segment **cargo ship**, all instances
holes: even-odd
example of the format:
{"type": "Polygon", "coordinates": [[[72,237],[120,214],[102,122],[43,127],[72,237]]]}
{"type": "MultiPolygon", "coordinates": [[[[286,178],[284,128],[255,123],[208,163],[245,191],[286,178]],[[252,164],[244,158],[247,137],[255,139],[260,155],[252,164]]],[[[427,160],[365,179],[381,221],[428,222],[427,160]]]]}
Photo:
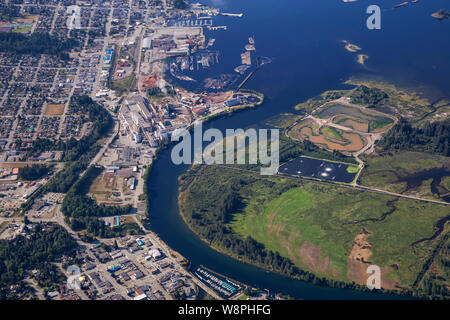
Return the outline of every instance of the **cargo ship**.
{"type": "Polygon", "coordinates": [[[409,3],[406,1],[401,3],[400,3],[394,6],[394,8],[403,7],[401,6],[405,6],[409,3]]]}

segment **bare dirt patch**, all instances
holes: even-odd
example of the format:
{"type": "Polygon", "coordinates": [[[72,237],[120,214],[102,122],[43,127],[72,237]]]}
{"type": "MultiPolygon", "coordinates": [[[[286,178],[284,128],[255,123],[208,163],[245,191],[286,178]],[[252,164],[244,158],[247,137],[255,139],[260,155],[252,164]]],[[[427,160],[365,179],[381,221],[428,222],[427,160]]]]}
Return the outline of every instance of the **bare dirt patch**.
{"type": "Polygon", "coordinates": [[[362,132],[368,132],[369,128],[369,123],[367,120],[361,119],[356,119],[349,116],[343,115],[341,115],[336,117],[331,121],[334,123],[362,132]]]}
{"type": "Polygon", "coordinates": [[[89,191],[93,196],[97,202],[104,203],[108,202],[110,196],[115,192],[119,192],[120,190],[118,186],[118,178],[114,174],[110,173],[104,172],[96,178],[91,186],[89,191]]]}
{"type": "Polygon", "coordinates": [[[5,163],[2,163],[1,166],[3,168],[22,168],[28,166],[32,166],[33,164],[37,164],[40,162],[9,162],[5,163]]]}
{"type": "MultiPolygon", "coordinates": [[[[371,275],[367,273],[367,268],[371,265],[370,260],[373,245],[367,241],[371,234],[371,233],[363,228],[363,230],[357,235],[353,241],[353,246],[348,259],[348,266],[347,275],[348,279],[362,285],[366,285],[368,277],[371,275]]],[[[381,269],[381,287],[388,289],[396,289],[397,282],[395,278],[387,278],[386,275],[393,270],[391,267],[385,267],[381,269]]]]}
{"type": "Polygon", "coordinates": [[[299,249],[299,254],[301,258],[303,263],[309,267],[315,272],[321,272],[328,275],[330,263],[330,258],[321,256],[321,252],[319,247],[307,241],[305,241],[299,249]]]}
{"type": "Polygon", "coordinates": [[[43,115],[50,116],[59,116],[63,114],[65,105],[63,104],[48,104],[45,110],[45,114],[43,115]]]}
{"type": "Polygon", "coordinates": [[[342,136],[352,142],[345,145],[337,142],[337,139],[332,139],[328,137],[326,139],[324,135],[314,135],[312,129],[309,127],[303,127],[300,132],[303,135],[307,137],[307,139],[316,144],[327,146],[325,147],[330,150],[346,151],[350,152],[351,151],[358,151],[364,147],[364,143],[362,139],[358,134],[352,133],[343,133],[342,136]]]}

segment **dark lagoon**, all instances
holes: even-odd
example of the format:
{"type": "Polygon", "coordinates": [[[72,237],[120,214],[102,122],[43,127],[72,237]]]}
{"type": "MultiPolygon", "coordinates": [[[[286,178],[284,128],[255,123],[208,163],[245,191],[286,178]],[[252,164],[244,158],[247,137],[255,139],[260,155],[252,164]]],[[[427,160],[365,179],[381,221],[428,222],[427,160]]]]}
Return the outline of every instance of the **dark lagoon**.
{"type": "MultiPolygon", "coordinates": [[[[240,64],[240,57],[249,36],[254,36],[258,54],[270,58],[272,62],[260,68],[244,87],[265,93],[266,100],[260,107],[210,122],[204,126],[221,129],[232,128],[263,127],[268,119],[283,112],[294,112],[293,106],[326,90],[344,88],[343,81],[353,77],[389,81],[403,87],[420,90],[432,98],[449,96],[450,90],[450,21],[438,21],[429,15],[442,8],[448,8],[448,0],[421,1],[398,9],[391,9],[398,1],[362,1],[347,3],[337,0],[298,0],[282,1],[260,0],[219,0],[200,2],[218,6],[225,12],[244,13],[242,18],[218,16],[214,20],[214,25],[227,25],[228,30],[206,31],[206,36],[217,39],[211,49],[220,51],[219,62],[198,77],[208,77],[234,73],[233,69],[240,64]],[[379,4],[382,9],[382,30],[371,31],[366,28],[366,9],[369,4],[379,4]],[[346,51],[341,40],[346,40],[359,46],[363,49],[360,53],[369,55],[366,66],[358,65],[356,54],[346,51]]],[[[310,283],[289,279],[240,262],[216,251],[203,242],[186,226],[178,212],[177,199],[178,177],[189,168],[185,165],[175,166],[170,159],[170,150],[166,150],[155,163],[150,179],[149,190],[150,202],[149,215],[152,228],[168,245],[191,261],[194,266],[202,265],[232,279],[274,292],[282,292],[298,299],[391,299],[399,297],[393,296],[316,286],[310,283]]]]}
{"type": "MultiPolygon", "coordinates": [[[[278,173],[296,176],[300,176],[332,181],[349,183],[352,182],[356,175],[356,172],[348,172],[349,165],[348,164],[333,162],[305,157],[299,157],[284,164],[279,168],[278,173]]],[[[356,165],[352,165],[349,167],[357,167],[356,165]]]]}

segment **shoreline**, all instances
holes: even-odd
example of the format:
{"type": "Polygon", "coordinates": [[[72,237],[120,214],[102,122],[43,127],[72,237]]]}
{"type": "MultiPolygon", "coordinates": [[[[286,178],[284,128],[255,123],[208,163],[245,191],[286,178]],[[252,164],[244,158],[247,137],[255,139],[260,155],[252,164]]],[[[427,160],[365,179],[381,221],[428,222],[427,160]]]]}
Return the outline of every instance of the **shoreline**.
{"type": "MultiPolygon", "coordinates": [[[[386,289],[382,288],[375,291],[369,289],[365,286],[352,282],[347,282],[320,277],[318,277],[313,273],[303,270],[299,268],[300,271],[312,275],[306,279],[302,279],[298,277],[291,277],[277,271],[268,268],[263,264],[256,263],[245,257],[234,254],[224,249],[223,247],[211,244],[203,237],[193,230],[191,226],[187,221],[185,215],[180,207],[182,200],[181,198],[185,192],[178,191],[178,195],[177,199],[179,207],[178,212],[188,229],[192,232],[204,243],[208,245],[211,249],[238,261],[260,269],[265,272],[274,274],[289,279],[306,283],[313,284],[316,286],[362,292],[383,294],[388,295],[394,295],[400,297],[422,298],[412,296],[412,291],[404,288],[400,288],[396,290],[392,289],[386,289]],[[332,280],[333,285],[330,285],[330,280],[332,280]],[[319,283],[323,281],[327,283],[319,283]],[[346,287],[344,286],[354,286],[352,287],[346,287]]],[[[219,272],[214,272],[216,273],[221,275],[219,272]]],[[[229,277],[222,275],[224,277],[229,278],[229,277]]],[[[283,292],[278,293],[283,295],[283,292]]]]}
{"type": "MultiPolygon", "coordinates": [[[[329,281],[325,278],[318,278],[307,280],[296,277],[290,277],[285,275],[281,272],[273,270],[264,265],[251,260],[245,257],[234,254],[228,250],[219,245],[214,245],[210,243],[203,237],[193,230],[192,226],[188,222],[182,208],[183,196],[185,191],[181,191],[178,189],[177,201],[179,206],[178,213],[190,231],[191,231],[204,243],[208,245],[211,249],[238,261],[258,268],[266,272],[268,272],[291,279],[298,280],[309,283],[317,283],[317,279],[329,281]]],[[[377,293],[390,294],[400,297],[405,296],[413,298],[412,291],[404,288],[400,288],[396,290],[386,289],[382,289],[377,293]]],[[[231,108],[227,110],[214,115],[208,116],[201,120],[208,121],[218,119],[226,115],[230,115],[234,112],[247,109],[249,107],[241,107],[236,110],[231,108]]],[[[328,281],[327,284],[320,284],[318,286],[334,288],[344,288],[345,285],[352,285],[352,283],[342,282],[333,282],[334,285],[330,285],[328,281]]],[[[350,290],[354,290],[364,292],[371,292],[366,287],[356,284],[356,287],[348,288],[350,290]]],[[[357,86],[358,84],[353,82],[352,85],[357,86]]],[[[348,163],[346,164],[354,166],[355,164],[348,163]]],[[[333,160],[322,159],[327,161],[331,161],[333,160]]],[[[316,276],[312,272],[311,275],[316,276]]],[[[334,162],[341,162],[339,161],[333,161],[334,162]]]]}

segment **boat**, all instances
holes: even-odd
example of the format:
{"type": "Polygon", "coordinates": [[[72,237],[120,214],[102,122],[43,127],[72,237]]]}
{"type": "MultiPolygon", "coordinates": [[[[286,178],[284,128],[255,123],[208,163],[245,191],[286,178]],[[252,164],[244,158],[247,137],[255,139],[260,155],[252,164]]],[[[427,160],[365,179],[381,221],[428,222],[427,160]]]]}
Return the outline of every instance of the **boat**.
{"type": "Polygon", "coordinates": [[[401,3],[400,3],[394,6],[394,8],[405,6],[409,3],[406,1],[401,3]]]}
{"type": "Polygon", "coordinates": [[[433,13],[431,16],[439,20],[443,20],[449,18],[450,16],[450,11],[449,11],[442,9],[437,12],[433,13]]]}

